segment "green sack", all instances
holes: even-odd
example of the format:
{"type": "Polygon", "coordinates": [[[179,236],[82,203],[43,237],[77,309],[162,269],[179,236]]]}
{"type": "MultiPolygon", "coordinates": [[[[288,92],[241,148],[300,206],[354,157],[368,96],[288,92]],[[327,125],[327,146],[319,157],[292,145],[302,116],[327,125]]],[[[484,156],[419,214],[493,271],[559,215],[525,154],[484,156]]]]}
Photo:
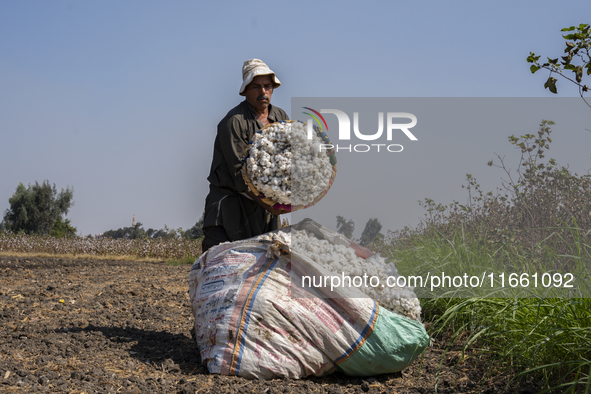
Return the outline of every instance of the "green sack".
{"type": "Polygon", "coordinates": [[[337,365],[338,369],[348,375],[357,376],[370,376],[401,371],[409,365],[425,350],[429,343],[429,337],[421,323],[391,312],[384,308],[380,308],[378,317],[372,333],[358,350],[337,365]]]}

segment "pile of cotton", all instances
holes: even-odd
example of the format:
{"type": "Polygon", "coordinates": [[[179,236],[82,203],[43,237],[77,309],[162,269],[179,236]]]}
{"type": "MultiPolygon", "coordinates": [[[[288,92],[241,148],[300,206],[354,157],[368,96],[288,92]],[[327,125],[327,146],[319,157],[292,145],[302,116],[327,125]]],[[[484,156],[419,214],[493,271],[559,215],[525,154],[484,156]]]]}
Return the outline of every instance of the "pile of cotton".
{"type": "MultiPolygon", "coordinates": [[[[343,274],[352,277],[356,276],[361,277],[365,275],[378,277],[381,282],[379,286],[374,287],[370,286],[358,288],[367,296],[377,301],[380,305],[393,312],[398,313],[411,319],[419,321],[421,312],[420,302],[416,296],[412,287],[388,286],[386,282],[388,277],[398,277],[396,267],[392,264],[387,264],[383,258],[377,254],[365,259],[358,257],[353,248],[342,245],[336,245],[325,240],[321,240],[306,231],[291,230],[291,236],[287,233],[271,233],[260,236],[258,239],[282,243],[288,245],[292,253],[304,256],[331,273],[339,277],[343,274]]],[[[277,252],[277,245],[271,245],[269,251],[277,252]]],[[[395,285],[396,280],[391,280],[390,284],[395,285]]]]}
{"type": "Polygon", "coordinates": [[[315,133],[312,139],[308,139],[305,123],[298,122],[278,122],[267,126],[253,136],[253,140],[249,147],[249,155],[246,160],[247,174],[254,187],[267,198],[277,203],[298,206],[306,206],[311,204],[328,188],[333,173],[333,169],[326,151],[320,149],[321,140],[315,133]]]}

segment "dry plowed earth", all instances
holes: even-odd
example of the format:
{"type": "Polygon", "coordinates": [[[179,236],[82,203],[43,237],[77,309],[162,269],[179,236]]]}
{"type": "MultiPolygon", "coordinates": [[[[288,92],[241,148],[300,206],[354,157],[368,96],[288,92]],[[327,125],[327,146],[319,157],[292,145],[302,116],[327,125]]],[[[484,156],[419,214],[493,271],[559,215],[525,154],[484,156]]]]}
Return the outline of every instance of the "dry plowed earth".
{"type": "Polygon", "coordinates": [[[188,294],[189,265],[171,266],[161,263],[28,257],[0,257],[0,392],[119,393],[237,393],[426,393],[435,391],[435,382],[440,393],[467,393],[474,392],[497,393],[511,391],[525,393],[537,391],[532,386],[506,387],[507,377],[500,375],[482,382],[486,364],[476,357],[460,358],[461,353],[452,348],[443,358],[445,350],[444,341],[436,341],[423,358],[401,373],[360,380],[336,373],[330,377],[295,380],[254,381],[236,377],[210,375],[202,365],[191,337],[192,318],[188,294]]]}

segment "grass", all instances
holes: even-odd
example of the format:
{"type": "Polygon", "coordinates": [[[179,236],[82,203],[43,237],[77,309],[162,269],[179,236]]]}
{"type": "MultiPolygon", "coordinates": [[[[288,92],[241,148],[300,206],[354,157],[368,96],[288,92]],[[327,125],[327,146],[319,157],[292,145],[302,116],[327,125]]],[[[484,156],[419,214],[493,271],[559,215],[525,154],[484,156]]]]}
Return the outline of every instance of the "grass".
{"type": "Polygon", "coordinates": [[[182,258],[178,258],[172,259],[166,262],[168,266],[169,265],[176,266],[190,264],[192,265],[199,257],[200,256],[194,256],[187,254],[182,258]]]}
{"type": "MultiPolygon", "coordinates": [[[[519,379],[531,377],[540,384],[541,392],[552,390],[559,392],[591,392],[591,301],[588,288],[583,287],[575,291],[551,293],[562,297],[549,298],[540,292],[511,291],[503,293],[494,292],[489,289],[447,289],[437,292],[414,290],[425,297],[421,301],[424,313],[424,320],[430,323],[432,335],[447,334],[454,338],[464,337],[465,348],[475,349],[490,360],[490,373],[505,371],[519,379]]],[[[391,240],[391,243],[382,245],[382,254],[395,261],[400,275],[435,273],[445,271],[446,275],[478,275],[483,272],[536,272],[549,271],[576,272],[578,281],[589,283],[589,262],[591,258],[591,247],[585,241],[590,235],[576,228],[561,228],[573,232],[572,237],[578,241],[571,243],[569,255],[555,253],[552,244],[560,230],[526,250],[510,243],[501,244],[489,243],[484,235],[467,234],[460,228],[446,236],[432,229],[403,240],[391,240]]]]}
{"type": "Polygon", "coordinates": [[[141,257],[134,255],[101,255],[79,254],[56,254],[37,252],[34,253],[30,252],[0,252],[0,256],[25,258],[30,257],[53,258],[73,259],[90,260],[109,260],[124,261],[147,262],[160,262],[164,261],[167,265],[175,266],[192,264],[200,257],[188,255],[182,258],[177,258],[169,259],[141,257]]]}

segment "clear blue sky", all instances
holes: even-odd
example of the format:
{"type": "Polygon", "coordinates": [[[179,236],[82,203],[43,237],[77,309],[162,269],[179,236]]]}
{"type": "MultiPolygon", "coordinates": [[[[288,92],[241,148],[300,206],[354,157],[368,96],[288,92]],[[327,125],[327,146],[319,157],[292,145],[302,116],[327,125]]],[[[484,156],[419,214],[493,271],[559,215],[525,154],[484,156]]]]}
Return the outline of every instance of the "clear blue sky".
{"type": "MultiPolygon", "coordinates": [[[[268,2],[124,1],[5,1],[0,2],[0,212],[4,212],[19,182],[26,184],[47,179],[59,188],[73,186],[75,205],[67,216],[83,236],[130,225],[134,212],[145,228],[192,227],[202,213],[216,125],[226,112],[241,101],[239,94],[242,61],[254,57],[264,60],[283,82],[273,95],[273,103],[290,112],[291,97],[548,97],[552,94],[543,89],[544,75],[531,75],[525,59],[529,51],[556,57],[564,50],[560,28],[591,22],[591,1],[574,1],[564,5],[548,1],[427,1],[405,2],[381,1],[268,2]]],[[[562,81],[558,84],[560,96],[577,96],[575,88],[562,81]]],[[[466,172],[477,173],[478,168],[467,168],[449,175],[462,180],[466,172]]],[[[482,169],[493,151],[484,146],[482,169]]],[[[498,133],[502,144],[516,130],[498,133]]],[[[434,190],[429,197],[437,199],[439,190],[434,190]]],[[[589,157],[583,157],[581,165],[589,164],[589,157]]]]}

